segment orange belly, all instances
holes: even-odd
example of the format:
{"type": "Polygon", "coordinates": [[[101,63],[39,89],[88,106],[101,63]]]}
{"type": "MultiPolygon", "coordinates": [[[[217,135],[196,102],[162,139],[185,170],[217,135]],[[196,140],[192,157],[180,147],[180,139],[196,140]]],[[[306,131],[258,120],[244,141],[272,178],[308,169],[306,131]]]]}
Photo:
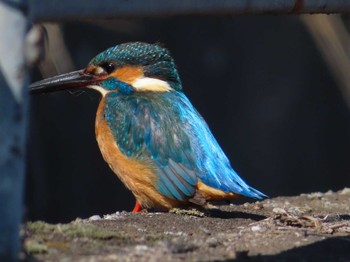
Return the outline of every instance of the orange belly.
{"type": "Polygon", "coordinates": [[[144,162],[125,156],[119,149],[112,133],[104,117],[104,99],[102,99],[99,106],[96,117],[95,129],[97,141],[102,154],[105,160],[113,171],[124,184],[127,188],[131,190],[139,203],[145,208],[156,207],[169,209],[181,205],[181,202],[168,198],[160,194],[155,187],[158,179],[155,173],[156,169],[151,162],[144,161],[144,162]]]}
{"type": "MultiPolygon", "coordinates": [[[[152,207],[170,209],[176,207],[185,205],[190,202],[184,202],[171,199],[159,193],[155,186],[158,181],[156,174],[156,169],[152,163],[153,162],[141,161],[125,156],[119,149],[115,139],[105,119],[104,114],[105,103],[104,98],[102,98],[97,113],[96,118],[95,129],[97,141],[103,157],[113,171],[124,184],[127,188],[131,190],[138,202],[145,208],[150,208],[152,207]]],[[[198,196],[205,201],[216,201],[227,200],[239,197],[240,196],[233,193],[226,193],[214,188],[208,186],[199,180],[196,187],[198,196]]]]}

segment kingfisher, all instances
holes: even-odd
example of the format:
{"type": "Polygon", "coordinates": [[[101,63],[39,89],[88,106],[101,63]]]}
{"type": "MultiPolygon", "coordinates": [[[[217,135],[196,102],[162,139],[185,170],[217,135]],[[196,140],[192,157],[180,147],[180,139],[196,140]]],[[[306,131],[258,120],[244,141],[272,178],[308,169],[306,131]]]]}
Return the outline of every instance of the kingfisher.
{"type": "Polygon", "coordinates": [[[189,206],[204,206],[213,201],[229,201],[241,196],[262,200],[266,195],[248,185],[232,168],[228,159],[211,132],[207,124],[183,92],[182,84],[175,63],[168,50],[160,45],[140,42],[134,42],[116,45],[95,56],[84,69],[38,81],[29,86],[32,94],[71,89],[86,88],[97,90],[102,96],[96,115],[95,128],[97,142],[103,157],[112,170],[137,199],[133,212],[138,212],[144,209],[153,208],[164,210],[189,206]]]}

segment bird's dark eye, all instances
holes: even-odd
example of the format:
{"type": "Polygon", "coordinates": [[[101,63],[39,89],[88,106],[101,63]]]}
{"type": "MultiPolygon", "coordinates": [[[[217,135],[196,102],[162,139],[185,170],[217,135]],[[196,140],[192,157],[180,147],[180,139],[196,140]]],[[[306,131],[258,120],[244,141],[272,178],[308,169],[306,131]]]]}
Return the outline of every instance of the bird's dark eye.
{"type": "Polygon", "coordinates": [[[115,67],[116,66],[112,63],[104,63],[100,65],[102,66],[101,67],[109,74],[110,74],[114,71],[115,67]]]}

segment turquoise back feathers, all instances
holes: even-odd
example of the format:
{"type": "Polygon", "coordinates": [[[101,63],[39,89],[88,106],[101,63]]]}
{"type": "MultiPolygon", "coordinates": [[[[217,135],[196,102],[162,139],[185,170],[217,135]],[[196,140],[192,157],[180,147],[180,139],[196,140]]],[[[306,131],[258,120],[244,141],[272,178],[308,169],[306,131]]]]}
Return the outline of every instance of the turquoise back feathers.
{"type": "Polygon", "coordinates": [[[232,168],[227,158],[223,152],[203,119],[182,92],[174,90],[169,92],[159,93],[142,93],[124,94],[116,92],[107,94],[105,98],[106,102],[105,113],[106,120],[114,135],[120,150],[129,157],[135,158],[141,161],[150,161],[157,167],[157,175],[159,179],[156,186],[160,192],[170,198],[184,201],[194,195],[196,185],[199,179],[207,185],[225,192],[230,192],[258,199],[265,198],[264,194],[249,186],[240,178],[232,168]]]}

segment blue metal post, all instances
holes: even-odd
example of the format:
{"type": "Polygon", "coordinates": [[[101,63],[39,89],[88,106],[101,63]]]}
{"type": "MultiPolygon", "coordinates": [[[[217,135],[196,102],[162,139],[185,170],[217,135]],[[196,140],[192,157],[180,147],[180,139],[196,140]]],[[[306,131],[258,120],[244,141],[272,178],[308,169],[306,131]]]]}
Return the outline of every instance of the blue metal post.
{"type": "Polygon", "coordinates": [[[0,1],[0,33],[1,37],[0,46],[0,261],[14,261],[18,260],[20,248],[19,228],[22,217],[23,187],[25,167],[25,151],[28,96],[24,87],[27,83],[27,75],[25,63],[24,46],[24,41],[27,23],[26,18],[21,10],[19,1],[8,1],[4,2],[0,1]]]}

